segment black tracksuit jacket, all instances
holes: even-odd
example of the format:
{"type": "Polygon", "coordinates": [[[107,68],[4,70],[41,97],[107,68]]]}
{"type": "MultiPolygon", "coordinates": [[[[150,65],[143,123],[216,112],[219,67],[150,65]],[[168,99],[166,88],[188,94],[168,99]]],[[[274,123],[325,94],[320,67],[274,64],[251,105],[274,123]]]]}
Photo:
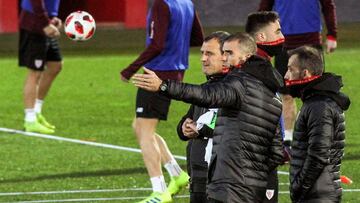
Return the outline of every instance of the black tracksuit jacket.
{"type": "Polygon", "coordinates": [[[345,138],[345,122],[344,111],[348,109],[350,104],[350,100],[347,96],[340,92],[342,85],[341,77],[327,73],[319,78],[301,87],[299,95],[303,102],[300,112],[295,125],[294,136],[292,144],[290,168],[290,189],[292,201],[298,203],[302,202],[313,203],[321,203],[340,202],[342,190],[340,183],[340,172],[341,160],[344,154],[345,138]]]}
{"type": "Polygon", "coordinates": [[[240,68],[235,68],[222,80],[216,83],[199,86],[176,82],[177,81],[167,81],[168,85],[168,89],[163,93],[174,99],[180,100],[204,107],[211,108],[219,108],[218,115],[214,132],[214,144],[212,160],[209,169],[209,182],[207,190],[208,197],[219,201],[235,203],[236,202],[262,202],[265,192],[269,172],[277,167],[283,160],[282,142],[281,137],[276,131],[282,109],[281,99],[276,96],[276,92],[283,82],[281,81],[281,77],[272,67],[270,62],[260,57],[253,56],[240,68]]]}
{"type": "MultiPolygon", "coordinates": [[[[200,107],[195,105],[191,105],[188,111],[182,118],[178,124],[177,128],[177,132],[180,139],[184,141],[188,141],[187,150],[187,166],[188,172],[190,176],[190,192],[194,192],[205,193],[206,191],[207,176],[208,168],[208,163],[204,160],[205,154],[205,149],[208,143],[208,138],[213,138],[213,130],[205,124],[199,132],[198,138],[190,139],[185,136],[182,131],[182,126],[186,118],[189,118],[195,121],[203,114],[209,111],[209,109],[204,107],[200,107]]],[[[217,75],[208,76],[207,82],[201,85],[211,84],[210,83],[216,82],[224,78],[225,74],[215,74],[217,75]]]]}

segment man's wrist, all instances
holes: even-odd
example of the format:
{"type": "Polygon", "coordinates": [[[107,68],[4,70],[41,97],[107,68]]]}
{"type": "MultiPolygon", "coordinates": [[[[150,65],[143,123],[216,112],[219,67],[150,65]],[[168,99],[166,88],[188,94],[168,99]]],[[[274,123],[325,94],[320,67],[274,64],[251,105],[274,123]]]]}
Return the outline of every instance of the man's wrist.
{"type": "Polygon", "coordinates": [[[167,80],[163,80],[159,87],[159,91],[162,92],[167,92],[168,88],[168,81],[167,80]]]}

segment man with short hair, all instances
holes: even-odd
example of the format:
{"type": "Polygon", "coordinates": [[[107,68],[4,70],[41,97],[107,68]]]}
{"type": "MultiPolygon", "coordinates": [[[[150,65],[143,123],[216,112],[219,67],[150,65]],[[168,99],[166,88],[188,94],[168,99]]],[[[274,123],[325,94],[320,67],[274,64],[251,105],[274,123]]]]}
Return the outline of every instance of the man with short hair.
{"type": "MultiPolygon", "coordinates": [[[[180,121],[177,127],[177,131],[180,139],[188,142],[187,149],[187,163],[188,173],[190,176],[190,203],[207,203],[206,191],[208,164],[211,153],[213,130],[215,126],[216,117],[217,113],[217,109],[213,108],[211,109],[194,105],[191,105],[188,111],[180,121]]],[[[204,42],[201,48],[201,52],[202,72],[206,75],[207,81],[203,85],[210,84],[222,80],[226,74],[223,72],[222,47],[224,41],[230,34],[223,31],[218,31],[211,34],[204,39],[204,42]]]]}
{"type": "MultiPolygon", "coordinates": [[[[277,13],[272,11],[264,11],[260,12],[255,12],[248,15],[245,27],[246,32],[253,36],[257,44],[257,55],[261,56],[270,61],[272,57],[281,54],[283,49],[284,37],[281,31],[280,21],[277,13]]],[[[278,203],[278,179],[277,170],[275,169],[269,174],[268,183],[266,190],[265,197],[263,203],[278,203]]],[[[281,116],[281,121],[278,128],[277,133],[281,134],[282,139],[284,136],[284,132],[283,119],[281,116]]],[[[284,153],[286,159],[284,162],[289,160],[288,153],[284,149],[284,153]]]]}
{"type": "Polygon", "coordinates": [[[256,51],[256,43],[250,35],[243,33],[236,33],[225,40],[223,47],[223,57],[224,65],[228,67],[228,73],[223,80],[208,85],[191,85],[170,80],[164,81],[160,80],[153,71],[144,69],[147,74],[137,74],[133,77],[133,81],[136,86],[151,91],[158,91],[171,98],[210,108],[219,108],[213,137],[214,141],[213,154],[209,168],[209,182],[207,190],[209,202],[251,202],[258,203],[262,202],[266,189],[268,173],[277,167],[283,158],[281,142],[275,137],[280,135],[275,133],[281,114],[281,100],[276,95],[277,90],[283,82],[280,76],[272,67],[269,61],[255,55],[256,51]]]}
{"type": "Polygon", "coordinates": [[[61,70],[62,68],[62,57],[60,51],[59,44],[57,39],[60,35],[59,29],[61,28],[62,24],[61,20],[57,18],[60,0],[40,0],[36,1],[32,0],[22,0],[21,4],[20,23],[19,58],[19,66],[26,67],[28,71],[23,91],[24,97],[25,112],[24,125],[25,131],[30,132],[34,132],[47,134],[51,134],[55,132],[55,126],[49,123],[42,114],[42,107],[46,96],[53,82],[61,70]]]}
{"type": "Polygon", "coordinates": [[[323,61],[317,50],[311,47],[303,46],[289,52],[289,59],[288,70],[285,76],[286,84],[289,88],[291,96],[300,98],[303,103],[294,128],[294,138],[291,152],[292,158],[290,162],[290,192],[291,198],[293,203],[318,202],[331,203],[341,202],[342,191],[340,177],[340,171],[341,161],[344,154],[345,140],[345,120],[344,111],[348,109],[350,104],[349,98],[339,90],[343,87],[341,77],[331,73],[324,73],[323,61]]]}
{"type": "Polygon", "coordinates": [[[245,31],[254,37],[257,45],[257,55],[261,56],[269,60],[273,57],[278,55],[282,53],[283,49],[283,45],[285,40],[281,30],[279,15],[275,12],[269,11],[264,11],[262,12],[255,12],[248,15],[245,27],[245,31]]]}
{"type": "MultiPolygon", "coordinates": [[[[293,0],[261,0],[259,7],[259,11],[267,11],[274,10],[279,14],[282,31],[285,37],[284,52],[275,58],[275,67],[283,77],[287,71],[288,59],[286,51],[294,49],[303,45],[310,45],[317,48],[321,54],[323,53],[322,46],[322,39],[321,35],[322,29],[322,19],[324,19],[327,28],[326,47],[326,53],[330,53],[336,50],[337,44],[337,30],[336,9],[334,0],[309,0],[305,1],[293,0]]],[[[292,140],[293,131],[297,109],[295,101],[291,96],[286,88],[282,88],[280,92],[283,98],[283,109],[285,124],[285,143],[289,146],[292,140]]]]}

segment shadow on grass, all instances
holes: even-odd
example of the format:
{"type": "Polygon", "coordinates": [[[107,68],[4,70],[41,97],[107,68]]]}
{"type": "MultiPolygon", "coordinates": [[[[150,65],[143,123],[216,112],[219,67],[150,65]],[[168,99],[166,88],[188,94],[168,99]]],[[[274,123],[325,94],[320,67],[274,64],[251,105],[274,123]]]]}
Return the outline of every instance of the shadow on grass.
{"type": "MultiPolygon", "coordinates": [[[[147,170],[143,167],[139,167],[137,168],[129,168],[119,169],[109,170],[91,171],[75,172],[59,174],[47,175],[32,177],[17,178],[1,180],[0,183],[14,183],[29,182],[36,181],[51,180],[55,179],[76,178],[94,177],[115,176],[126,175],[143,174],[147,174],[147,170]]],[[[182,169],[187,167],[185,165],[181,165],[182,169]]]]}

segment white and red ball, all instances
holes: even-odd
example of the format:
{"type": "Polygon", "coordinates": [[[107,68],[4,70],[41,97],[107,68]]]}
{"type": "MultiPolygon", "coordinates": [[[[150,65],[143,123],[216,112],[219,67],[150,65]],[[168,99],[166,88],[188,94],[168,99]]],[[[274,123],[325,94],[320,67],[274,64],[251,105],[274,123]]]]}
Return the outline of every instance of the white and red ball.
{"type": "Polygon", "coordinates": [[[68,37],[72,40],[77,41],[85,41],[89,39],[94,35],[96,27],[95,21],[93,17],[88,13],[84,11],[77,11],[68,15],[67,19],[66,17],[64,28],[65,26],[65,32],[68,37]]]}

